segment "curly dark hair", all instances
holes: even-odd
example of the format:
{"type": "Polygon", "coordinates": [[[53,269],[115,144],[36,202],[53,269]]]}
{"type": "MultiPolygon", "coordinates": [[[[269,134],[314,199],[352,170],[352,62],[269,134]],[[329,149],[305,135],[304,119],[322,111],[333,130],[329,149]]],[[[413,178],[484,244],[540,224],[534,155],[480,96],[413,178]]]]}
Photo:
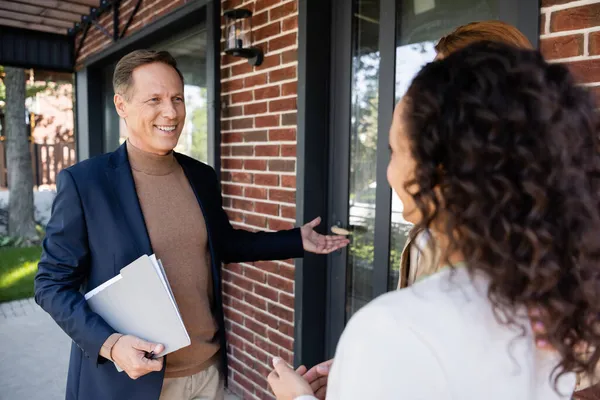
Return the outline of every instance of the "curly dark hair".
{"type": "Polygon", "coordinates": [[[506,324],[519,326],[524,334],[525,328],[515,315],[516,309],[533,306],[542,309],[549,342],[562,355],[555,379],[567,372],[592,372],[600,357],[600,242],[600,150],[598,118],[591,95],[577,84],[565,66],[547,63],[537,51],[519,49],[498,43],[480,42],[425,66],[414,80],[407,94],[404,116],[412,154],[417,164],[414,179],[404,186],[413,196],[424,218],[415,227],[413,235],[432,227],[443,230],[449,241],[448,255],[459,250],[464,256],[469,273],[483,272],[490,280],[488,297],[496,314],[506,324]]]}

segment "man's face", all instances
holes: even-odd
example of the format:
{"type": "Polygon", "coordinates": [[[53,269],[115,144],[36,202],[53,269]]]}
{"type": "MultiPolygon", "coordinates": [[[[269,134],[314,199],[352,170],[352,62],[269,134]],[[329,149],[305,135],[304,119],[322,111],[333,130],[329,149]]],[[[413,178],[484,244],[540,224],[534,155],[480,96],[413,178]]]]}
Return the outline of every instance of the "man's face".
{"type": "Polygon", "coordinates": [[[173,150],[176,146],[184,124],[186,113],[183,90],[183,84],[176,70],[167,64],[157,62],[138,67],[132,72],[133,83],[126,93],[115,94],[114,101],[118,114],[125,120],[128,131],[128,137],[132,144],[143,151],[164,155],[173,150]]]}

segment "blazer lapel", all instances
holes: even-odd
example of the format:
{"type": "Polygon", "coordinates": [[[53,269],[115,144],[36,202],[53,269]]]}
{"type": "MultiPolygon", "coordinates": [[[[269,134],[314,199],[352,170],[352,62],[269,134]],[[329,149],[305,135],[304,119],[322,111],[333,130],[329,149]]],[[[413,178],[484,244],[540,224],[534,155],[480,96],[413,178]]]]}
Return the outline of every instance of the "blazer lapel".
{"type": "Polygon", "coordinates": [[[112,186],[116,206],[123,219],[126,230],[129,230],[131,240],[137,251],[138,255],[146,254],[150,255],[153,253],[149,237],[141,208],[137,194],[133,177],[128,159],[126,147],[126,142],[112,154],[106,173],[109,181],[112,186]]]}

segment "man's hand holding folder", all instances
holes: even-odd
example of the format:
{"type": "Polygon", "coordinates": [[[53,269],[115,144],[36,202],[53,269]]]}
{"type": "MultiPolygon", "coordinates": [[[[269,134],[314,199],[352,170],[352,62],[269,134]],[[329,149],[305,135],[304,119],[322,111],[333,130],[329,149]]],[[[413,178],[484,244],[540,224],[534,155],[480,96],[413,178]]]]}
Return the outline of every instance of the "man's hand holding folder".
{"type": "Polygon", "coordinates": [[[163,344],[154,344],[131,335],[124,335],[117,340],[112,349],[111,354],[114,363],[124,370],[131,379],[136,379],[150,372],[159,371],[163,368],[164,357],[153,359],[151,355],[161,353],[164,349],[163,344]]]}

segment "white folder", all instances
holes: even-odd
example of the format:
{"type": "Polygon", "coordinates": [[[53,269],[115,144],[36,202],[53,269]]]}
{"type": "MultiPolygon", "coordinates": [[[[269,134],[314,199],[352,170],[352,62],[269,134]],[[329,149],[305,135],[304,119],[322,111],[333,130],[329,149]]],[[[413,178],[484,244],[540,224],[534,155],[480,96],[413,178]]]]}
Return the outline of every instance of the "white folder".
{"type": "Polygon", "coordinates": [[[154,256],[144,255],[120,270],[120,274],[87,293],[85,297],[91,309],[98,314],[112,327],[119,333],[135,336],[152,343],[164,344],[164,351],[154,356],[160,357],[192,344],[184,324],[161,262],[154,256]]]}

